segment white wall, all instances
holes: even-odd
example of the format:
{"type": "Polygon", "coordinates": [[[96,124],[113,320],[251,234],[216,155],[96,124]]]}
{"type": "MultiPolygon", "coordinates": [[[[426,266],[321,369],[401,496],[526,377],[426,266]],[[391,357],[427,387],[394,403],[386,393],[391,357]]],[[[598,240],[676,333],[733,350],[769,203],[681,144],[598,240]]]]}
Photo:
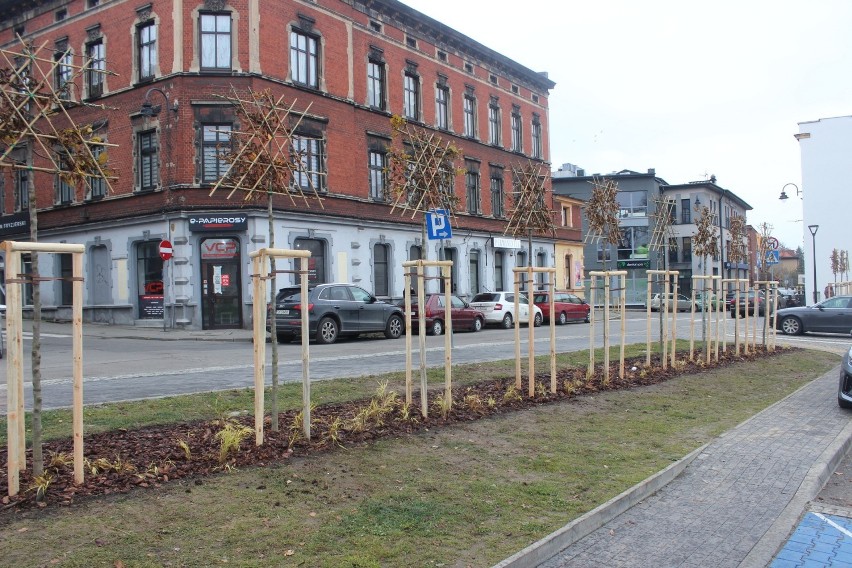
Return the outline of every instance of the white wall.
{"type": "Polygon", "coordinates": [[[813,302],[813,280],[814,268],[813,241],[808,225],[819,225],[815,238],[816,252],[817,286],[820,299],[824,299],[823,290],[827,284],[834,282],[830,261],[831,251],[835,248],[852,252],[852,115],[799,123],[800,132],[797,136],[801,153],[803,217],[803,236],[805,263],[806,297],[809,304],[813,302]]]}

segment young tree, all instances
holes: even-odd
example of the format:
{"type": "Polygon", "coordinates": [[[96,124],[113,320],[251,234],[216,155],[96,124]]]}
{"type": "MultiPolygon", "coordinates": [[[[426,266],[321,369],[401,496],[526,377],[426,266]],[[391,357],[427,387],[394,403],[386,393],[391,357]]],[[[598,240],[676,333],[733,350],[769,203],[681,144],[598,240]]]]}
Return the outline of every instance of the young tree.
{"type": "Polygon", "coordinates": [[[617,182],[610,178],[596,178],[591,182],[594,186],[591,196],[584,208],[588,222],[588,229],[585,240],[586,243],[600,242],[604,244],[604,252],[602,260],[603,269],[607,271],[607,252],[609,245],[619,245],[621,238],[621,232],[618,215],[620,209],[616,199],[618,188],[617,182]]]}
{"type": "MultiPolygon", "coordinates": [[[[108,144],[98,135],[91,124],[78,126],[69,112],[71,94],[81,82],[84,73],[112,73],[92,69],[83,62],[75,63],[73,55],[67,50],[60,59],[47,52],[46,43],[38,47],[18,37],[18,46],[13,49],[0,49],[0,169],[27,170],[35,174],[28,176],[27,199],[30,227],[30,241],[38,242],[37,200],[35,175],[56,175],[78,195],[95,183],[104,184],[106,191],[111,191],[110,180],[115,179],[114,171],[108,167],[108,144]],[[54,78],[60,74],[64,79],[61,86],[55,85],[54,78]],[[26,155],[22,160],[12,156],[22,149],[26,155]]],[[[37,477],[43,473],[42,424],[41,346],[40,341],[41,302],[38,253],[31,253],[33,309],[31,364],[33,400],[32,424],[33,472],[37,477]]],[[[106,109],[103,105],[86,102],[86,106],[106,109]]]]}
{"type": "MultiPolygon", "coordinates": [[[[715,216],[706,205],[695,205],[694,209],[696,213],[696,225],[697,229],[696,234],[692,237],[693,251],[701,260],[702,272],[703,276],[707,276],[708,260],[719,255],[718,228],[715,216]]],[[[709,356],[710,342],[706,340],[706,325],[702,325],[702,331],[704,342],[705,357],[709,356]]],[[[702,309],[702,322],[705,322],[706,312],[702,309]]]]}

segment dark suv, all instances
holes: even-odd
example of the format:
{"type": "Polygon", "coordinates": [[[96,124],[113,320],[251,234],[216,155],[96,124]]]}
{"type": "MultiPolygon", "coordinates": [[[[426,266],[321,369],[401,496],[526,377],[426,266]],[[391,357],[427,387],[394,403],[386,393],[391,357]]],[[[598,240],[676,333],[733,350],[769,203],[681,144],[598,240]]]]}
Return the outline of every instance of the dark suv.
{"type": "MultiPolygon", "coordinates": [[[[308,321],[309,333],[318,343],[329,344],[335,343],[339,336],[356,336],[363,333],[383,332],[387,338],[399,338],[404,332],[403,311],[398,307],[380,300],[360,287],[349,284],[321,284],[309,287],[308,300],[308,321]]],[[[281,288],[276,295],[276,334],[279,342],[288,342],[301,334],[301,288],[296,286],[281,288]]]]}

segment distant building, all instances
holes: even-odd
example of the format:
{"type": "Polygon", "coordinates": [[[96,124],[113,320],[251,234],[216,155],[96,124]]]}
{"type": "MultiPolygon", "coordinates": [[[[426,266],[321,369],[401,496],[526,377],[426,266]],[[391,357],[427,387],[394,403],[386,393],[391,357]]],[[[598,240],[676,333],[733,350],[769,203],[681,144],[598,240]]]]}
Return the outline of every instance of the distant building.
{"type": "Polygon", "coordinates": [[[799,123],[799,133],[794,136],[799,142],[801,154],[802,185],[801,192],[803,211],[803,236],[805,265],[804,276],[807,302],[812,303],[823,298],[826,285],[834,281],[830,258],[833,249],[852,251],[852,233],[849,229],[849,212],[852,208],[852,192],[849,188],[849,181],[852,177],[852,162],[849,158],[849,149],[852,145],[852,116],[840,116],[799,123]],[[814,267],[816,267],[816,288],[813,281],[814,267]],[[817,233],[813,236],[809,226],[814,227],[817,233]]]}

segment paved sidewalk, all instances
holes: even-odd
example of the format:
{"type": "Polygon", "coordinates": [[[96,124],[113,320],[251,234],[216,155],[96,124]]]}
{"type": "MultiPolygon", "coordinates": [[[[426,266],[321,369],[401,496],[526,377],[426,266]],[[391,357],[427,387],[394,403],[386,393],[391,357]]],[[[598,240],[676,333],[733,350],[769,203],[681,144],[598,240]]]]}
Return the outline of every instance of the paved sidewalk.
{"type": "MultiPolygon", "coordinates": [[[[253,331],[249,329],[191,330],[177,328],[168,328],[164,330],[162,326],[128,326],[92,323],[83,323],[83,337],[150,340],[155,341],[239,341],[252,342],[253,331]]],[[[50,322],[42,321],[41,326],[41,334],[56,334],[69,335],[73,332],[71,322],[50,322]]],[[[24,333],[30,332],[33,320],[23,320],[24,333]]]]}
{"type": "MultiPolygon", "coordinates": [[[[852,414],[836,405],[837,369],[834,369],[691,455],[682,474],[673,473],[658,492],[649,479],[644,499],[614,518],[577,534],[576,521],[498,565],[502,567],[539,566],[543,568],[592,567],[764,567],[770,564],[806,509],[808,502],[815,497],[852,443],[852,414]],[[565,548],[548,560],[541,552],[559,550],[560,545],[565,548]]],[[[586,517],[607,519],[606,510],[632,498],[625,496],[610,502],[586,517]]],[[[641,483],[634,491],[642,491],[641,483]]]]}

